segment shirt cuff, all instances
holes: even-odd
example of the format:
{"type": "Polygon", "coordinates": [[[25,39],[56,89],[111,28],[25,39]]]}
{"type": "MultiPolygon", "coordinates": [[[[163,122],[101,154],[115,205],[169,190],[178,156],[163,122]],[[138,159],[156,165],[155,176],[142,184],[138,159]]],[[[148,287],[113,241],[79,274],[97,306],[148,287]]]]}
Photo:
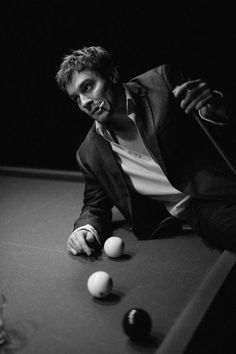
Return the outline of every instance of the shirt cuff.
{"type": "Polygon", "coordinates": [[[100,244],[100,239],[97,231],[92,225],[88,224],[87,224],[85,225],[84,225],[75,229],[72,233],[72,234],[76,232],[77,231],[82,230],[86,230],[91,232],[95,237],[99,244],[100,244]]]}
{"type": "MultiPolygon", "coordinates": [[[[210,114],[208,115],[210,116],[204,116],[201,112],[201,110],[198,110],[198,113],[199,115],[202,119],[215,125],[218,125],[223,126],[228,125],[229,121],[229,120],[224,111],[224,110],[221,109],[220,112],[218,112],[217,116],[220,117],[220,116],[222,117],[222,121],[216,121],[215,119],[211,119],[210,114]]],[[[222,92],[216,90],[212,90],[217,94],[222,98],[223,98],[223,96],[222,92]]],[[[213,113],[214,116],[214,112],[210,112],[213,113]]]]}
{"type": "Polygon", "coordinates": [[[206,117],[200,112],[202,111],[198,110],[198,113],[202,120],[203,119],[205,121],[209,122],[215,125],[223,126],[228,125],[228,121],[226,122],[218,122],[214,120],[209,118],[210,117],[206,117]]]}

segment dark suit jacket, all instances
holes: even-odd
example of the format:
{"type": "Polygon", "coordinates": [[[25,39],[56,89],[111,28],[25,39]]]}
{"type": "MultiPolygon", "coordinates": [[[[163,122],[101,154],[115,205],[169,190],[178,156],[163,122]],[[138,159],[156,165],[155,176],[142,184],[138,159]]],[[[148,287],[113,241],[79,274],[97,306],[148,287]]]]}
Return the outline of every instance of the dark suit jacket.
{"type": "MultiPolygon", "coordinates": [[[[191,116],[184,113],[172,92],[173,88],[185,80],[178,72],[172,71],[168,65],[162,65],[134,78],[126,84],[134,99],[138,110],[137,122],[140,133],[151,155],[160,165],[172,185],[177,189],[191,195],[203,198],[236,200],[236,179],[222,158],[208,139],[195,119],[191,116]]],[[[75,223],[75,228],[89,223],[95,227],[102,236],[109,232],[110,221],[112,216],[111,209],[113,205],[117,207],[132,227],[136,235],[149,235],[164,217],[168,214],[161,204],[139,195],[130,188],[129,180],[122,171],[113,154],[110,144],[98,134],[93,125],[77,153],[78,162],[85,179],[84,205],[79,219],[75,223]]],[[[213,126],[213,133],[221,130],[221,135],[226,133],[225,128],[213,126]]]]}

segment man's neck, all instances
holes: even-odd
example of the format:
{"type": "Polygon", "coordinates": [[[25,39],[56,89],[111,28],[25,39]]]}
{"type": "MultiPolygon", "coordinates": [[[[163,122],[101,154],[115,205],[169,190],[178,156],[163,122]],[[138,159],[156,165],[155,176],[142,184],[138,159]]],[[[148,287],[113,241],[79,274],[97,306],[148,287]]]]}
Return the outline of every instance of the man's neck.
{"type": "Polygon", "coordinates": [[[110,131],[112,131],[117,134],[122,133],[132,128],[133,124],[133,122],[129,119],[127,111],[127,106],[125,88],[121,85],[117,87],[116,98],[117,96],[117,102],[113,113],[111,117],[110,118],[109,123],[107,123],[106,128],[110,131]]]}
{"type": "Polygon", "coordinates": [[[131,151],[135,151],[143,154],[148,155],[147,150],[145,147],[141,137],[135,124],[126,114],[125,116],[121,116],[117,117],[118,124],[109,128],[108,129],[115,143],[117,143],[123,147],[131,151]]]}
{"type": "Polygon", "coordinates": [[[121,133],[123,133],[131,129],[133,129],[132,128],[134,124],[129,117],[128,117],[126,112],[122,113],[118,113],[118,112],[113,115],[111,120],[109,124],[107,124],[106,128],[111,131],[118,134],[121,133]]]}

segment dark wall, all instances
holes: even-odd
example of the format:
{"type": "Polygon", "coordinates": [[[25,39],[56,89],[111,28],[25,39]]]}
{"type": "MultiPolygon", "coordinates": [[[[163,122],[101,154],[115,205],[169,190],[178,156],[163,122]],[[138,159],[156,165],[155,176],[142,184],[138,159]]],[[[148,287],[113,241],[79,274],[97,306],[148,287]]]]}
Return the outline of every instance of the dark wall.
{"type": "Polygon", "coordinates": [[[226,98],[230,105],[235,92],[236,26],[233,8],[221,3],[203,1],[193,2],[161,1],[129,3],[122,5],[116,2],[91,2],[50,0],[52,1],[16,1],[1,2],[2,21],[1,40],[3,63],[1,67],[2,88],[3,86],[1,119],[2,123],[0,164],[5,165],[57,169],[76,170],[75,153],[91,124],[90,120],[81,113],[57,87],[54,78],[62,57],[73,49],[91,45],[102,45],[111,52],[120,70],[122,80],[127,80],[133,76],[167,61],[176,62],[190,69],[196,77],[206,78],[214,87],[227,91],[226,98]]]}

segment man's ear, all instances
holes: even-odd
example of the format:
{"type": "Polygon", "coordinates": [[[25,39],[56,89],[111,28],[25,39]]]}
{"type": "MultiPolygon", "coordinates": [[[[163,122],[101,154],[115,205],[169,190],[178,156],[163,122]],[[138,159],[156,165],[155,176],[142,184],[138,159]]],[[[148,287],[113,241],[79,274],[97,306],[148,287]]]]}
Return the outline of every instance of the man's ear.
{"type": "Polygon", "coordinates": [[[112,68],[110,73],[110,77],[111,81],[115,84],[119,81],[119,74],[117,69],[116,68],[112,68]]]}

